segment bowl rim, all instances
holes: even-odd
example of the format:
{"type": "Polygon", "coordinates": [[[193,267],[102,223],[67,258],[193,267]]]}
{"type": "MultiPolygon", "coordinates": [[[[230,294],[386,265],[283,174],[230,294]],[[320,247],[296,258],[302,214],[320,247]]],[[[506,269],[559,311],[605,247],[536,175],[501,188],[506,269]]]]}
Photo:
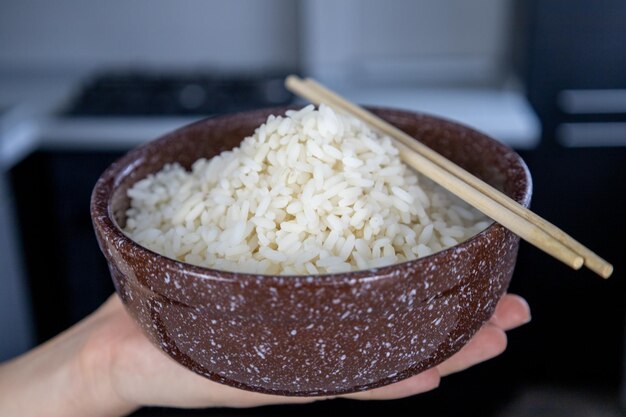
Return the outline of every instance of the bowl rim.
{"type": "MultiPolygon", "coordinates": [[[[93,227],[103,233],[103,239],[114,239],[117,247],[126,251],[131,250],[147,257],[156,258],[162,268],[166,268],[172,271],[182,271],[202,280],[235,282],[252,281],[273,281],[272,285],[282,286],[294,284],[299,285],[334,286],[383,280],[393,277],[400,267],[419,269],[419,264],[428,265],[433,259],[464,250],[499,231],[509,231],[494,220],[487,228],[458,244],[426,256],[381,267],[332,273],[307,275],[277,275],[230,271],[196,265],[167,257],[141,245],[126,235],[115,219],[112,207],[112,199],[120,182],[137,166],[145,159],[141,156],[145,150],[166,142],[186,131],[208,123],[223,122],[229,119],[257,118],[261,115],[278,114],[283,115],[287,110],[303,108],[306,104],[263,108],[215,116],[210,116],[178,128],[145,143],[129,151],[113,163],[101,174],[92,191],[90,202],[90,209],[93,227]]],[[[531,174],[524,160],[512,148],[465,124],[442,117],[409,110],[383,106],[363,106],[368,110],[378,113],[391,113],[403,117],[420,118],[470,132],[491,143],[502,152],[513,157],[514,162],[522,169],[525,189],[521,190],[520,197],[513,199],[528,208],[533,187],[531,174]]]]}

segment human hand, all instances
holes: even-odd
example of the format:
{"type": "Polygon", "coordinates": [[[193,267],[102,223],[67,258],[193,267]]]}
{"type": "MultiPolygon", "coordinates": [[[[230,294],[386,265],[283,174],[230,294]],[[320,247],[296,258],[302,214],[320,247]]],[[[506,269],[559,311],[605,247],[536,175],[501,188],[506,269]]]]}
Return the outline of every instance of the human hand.
{"type": "MultiPolygon", "coordinates": [[[[121,399],[129,404],[186,407],[248,407],[273,404],[311,402],[329,397],[286,397],[249,392],[213,382],[184,368],[151,344],[126,312],[117,296],[113,296],[94,314],[103,318],[102,327],[86,347],[98,362],[102,356],[109,358],[107,362],[93,365],[107,368],[96,372],[108,373],[110,384],[121,399]]],[[[505,351],[507,341],[505,331],[519,326],[531,320],[527,302],[519,296],[507,294],[500,301],[493,316],[460,351],[436,367],[394,384],[364,392],[341,395],[342,398],[365,399],[391,399],[404,397],[428,391],[439,386],[440,377],[457,372],[494,357],[505,351]]]]}
{"type": "MultiPolygon", "coordinates": [[[[0,415],[117,416],[126,414],[143,405],[156,405],[188,408],[209,407],[249,407],[273,404],[311,402],[331,397],[288,397],[263,394],[241,390],[211,381],[184,368],[151,344],[126,312],[118,296],[114,295],[94,313],[62,334],[16,359],[0,366],[0,415]]],[[[367,391],[342,395],[338,397],[365,400],[396,399],[428,391],[437,387],[441,377],[462,370],[499,355],[506,347],[506,331],[530,321],[529,307],[521,297],[508,294],[501,299],[493,316],[460,351],[436,367],[394,384],[367,391]]]]}

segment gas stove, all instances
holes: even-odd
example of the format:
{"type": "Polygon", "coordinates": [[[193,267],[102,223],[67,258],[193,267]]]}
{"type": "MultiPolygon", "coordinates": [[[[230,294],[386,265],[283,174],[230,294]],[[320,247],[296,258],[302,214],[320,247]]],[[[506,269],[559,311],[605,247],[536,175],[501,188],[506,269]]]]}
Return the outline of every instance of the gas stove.
{"type": "Polygon", "coordinates": [[[293,102],[293,95],[284,88],[283,83],[286,73],[280,73],[249,75],[232,75],[206,72],[188,73],[177,73],[147,72],[112,72],[102,73],[87,80],[69,105],[61,112],[63,116],[139,116],[199,116],[220,114],[241,111],[263,107],[285,105],[293,102]]]}

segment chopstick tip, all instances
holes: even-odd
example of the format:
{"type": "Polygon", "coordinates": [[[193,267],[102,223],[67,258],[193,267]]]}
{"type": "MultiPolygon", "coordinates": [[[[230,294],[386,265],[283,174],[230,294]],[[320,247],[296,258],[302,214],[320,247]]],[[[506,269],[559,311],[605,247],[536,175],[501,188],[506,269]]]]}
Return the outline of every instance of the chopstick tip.
{"type": "Polygon", "coordinates": [[[600,274],[602,278],[607,279],[612,275],[614,269],[612,265],[610,264],[608,264],[602,269],[600,274]]]}
{"type": "Polygon", "coordinates": [[[292,89],[290,87],[302,81],[300,77],[295,74],[289,74],[285,79],[284,83],[287,88],[290,89],[292,89]]]}
{"type": "Polygon", "coordinates": [[[572,263],[572,267],[576,270],[578,270],[583,266],[584,262],[584,258],[582,256],[579,256],[575,257],[572,263]]]}

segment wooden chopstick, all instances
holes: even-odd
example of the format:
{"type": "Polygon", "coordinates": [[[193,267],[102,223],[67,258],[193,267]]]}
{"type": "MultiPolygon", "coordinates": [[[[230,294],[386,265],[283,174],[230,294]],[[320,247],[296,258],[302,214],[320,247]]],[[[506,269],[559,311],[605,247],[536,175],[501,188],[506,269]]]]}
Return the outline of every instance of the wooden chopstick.
{"type": "MultiPolygon", "coordinates": [[[[462,180],[413,150],[403,143],[395,139],[395,135],[389,135],[394,141],[395,145],[399,148],[401,157],[405,162],[424,175],[477,208],[521,237],[574,269],[579,269],[583,264],[584,259],[528,221],[516,215],[511,215],[509,211],[473,188],[462,180]]],[[[355,114],[342,102],[320,89],[315,85],[295,77],[291,76],[286,79],[286,86],[294,93],[303,97],[316,104],[324,103],[338,110],[355,114]]],[[[356,116],[367,122],[370,120],[356,116]]],[[[413,138],[409,140],[416,142],[413,138]]]]}
{"type": "Polygon", "coordinates": [[[516,214],[534,224],[558,241],[569,248],[583,258],[585,266],[604,278],[608,278],[613,272],[613,266],[589,249],[574,239],[565,232],[486,183],[431,149],[417,141],[397,128],[364,109],[349,102],[313,80],[308,79],[304,81],[329,100],[333,101],[343,109],[368,123],[380,131],[402,142],[402,143],[469,184],[480,192],[488,196],[516,214]]]}
{"type": "Polygon", "coordinates": [[[364,109],[351,103],[312,80],[302,80],[295,76],[289,76],[286,81],[287,89],[317,104],[323,102],[331,106],[360,118],[378,130],[394,139],[400,150],[401,157],[415,169],[474,206],[524,239],[575,269],[579,269],[584,263],[593,271],[606,278],[612,273],[612,266],[597,255],[548,222],[429,148],[415,140],[410,136],[364,109]]]}

